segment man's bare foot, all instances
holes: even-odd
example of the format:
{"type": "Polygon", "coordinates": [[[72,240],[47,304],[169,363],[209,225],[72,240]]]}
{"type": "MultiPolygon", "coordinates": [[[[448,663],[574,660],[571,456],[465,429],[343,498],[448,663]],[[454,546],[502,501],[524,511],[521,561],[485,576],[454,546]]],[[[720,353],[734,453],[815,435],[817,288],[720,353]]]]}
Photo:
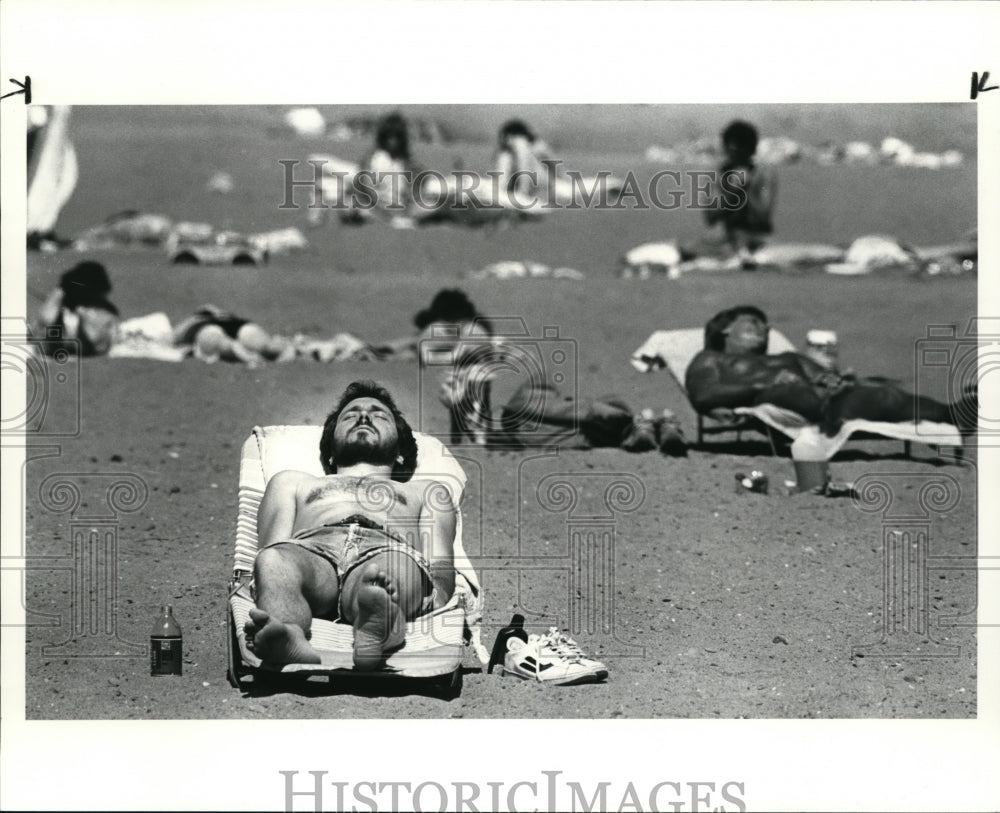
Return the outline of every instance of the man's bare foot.
{"type": "Polygon", "coordinates": [[[293,624],[285,624],[271,617],[267,612],[256,607],[249,610],[250,619],[244,626],[248,648],[264,661],[281,664],[292,663],[321,663],[321,658],[308,641],[302,628],[293,624]]]}
{"type": "Polygon", "coordinates": [[[362,583],[357,592],[357,615],[354,622],[355,633],[353,654],[354,668],[359,671],[371,671],[377,668],[384,659],[386,653],[400,646],[405,641],[405,618],[398,604],[398,594],[397,587],[387,573],[376,566],[371,566],[362,576],[362,583]]]}

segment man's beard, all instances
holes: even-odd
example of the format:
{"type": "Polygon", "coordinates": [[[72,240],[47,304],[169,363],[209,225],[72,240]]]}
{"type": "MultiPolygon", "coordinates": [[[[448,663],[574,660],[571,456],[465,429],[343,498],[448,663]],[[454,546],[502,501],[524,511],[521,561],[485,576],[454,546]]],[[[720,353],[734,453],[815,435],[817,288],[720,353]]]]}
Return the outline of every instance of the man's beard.
{"type": "Polygon", "coordinates": [[[395,446],[383,444],[380,440],[370,439],[366,437],[359,439],[350,439],[335,446],[333,451],[334,461],[338,469],[356,464],[383,465],[393,466],[396,462],[397,450],[395,446]]]}

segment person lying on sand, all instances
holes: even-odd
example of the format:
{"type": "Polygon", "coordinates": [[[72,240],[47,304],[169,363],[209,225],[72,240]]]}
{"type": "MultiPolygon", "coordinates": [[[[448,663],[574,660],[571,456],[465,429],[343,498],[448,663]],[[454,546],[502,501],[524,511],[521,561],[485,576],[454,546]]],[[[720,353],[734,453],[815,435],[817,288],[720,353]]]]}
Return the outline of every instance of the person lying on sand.
{"type": "MultiPolygon", "coordinates": [[[[960,404],[948,405],[923,396],[911,394],[881,379],[859,379],[822,365],[808,357],[797,353],[767,354],[769,328],[766,315],[755,306],[739,306],[720,312],[707,323],[705,331],[705,348],[693,358],[685,374],[685,387],[692,405],[698,413],[721,417],[734,408],[768,403],[788,409],[819,425],[826,436],[834,436],[845,421],[856,418],[890,422],[914,422],[919,419],[952,424],[977,415],[976,392],[970,389],[960,404]]],[[[975,429],[969,426],[956,426],[963,434],[975,429]]]]}
{"type": "Polygon", "coordinates": [[[731,122],[723,131],[721,137],[725,157],[719,166],[713,187],[713,198],[718,206],[705,211],[705,219],[709,226],[721,224],[729,248],[735,256],[750,263],[750,255],[762,246],[765,237],[773,231],[772,221],[777,189],[777,176],[770,169],[758,166],[754,160],[758,142],[758,132],[753,125],[739,120],[731,122]]]}
{"type": "Polygon", "coordinates": [[[354,668],[362,672],[377,669],[389,653],[404,643],[406,622],[446,604],[455,590],[454,548],[457,514],[447,488],[436,480],[412,480],[418,451],[413,433],[389,392],[372,381],[352,382],[324,423],[319,451],[326,476],[316,477],[293,469],[276,473],[268,483],[258,512],[258,532],[261,545],[254,566],[256,604],[245,627],[249,648],[263,660],[274,663],[320,663],[320,656],[310,643],[311,618],[342,619],[354,627],[354,668]]]}
{"type": "Polygon", "coordinates": [[[254,367],[266,361],[287,361],[296,358],[296,349],[292,341],[285,337],[271,334],[255,322],[225,311],[213,305],[206,304],[197,309],[194,314],[174,328],[174,342],[176,346],[191,347],[194,357],[210,363],[220,360],[246,363],[254,367]]]}

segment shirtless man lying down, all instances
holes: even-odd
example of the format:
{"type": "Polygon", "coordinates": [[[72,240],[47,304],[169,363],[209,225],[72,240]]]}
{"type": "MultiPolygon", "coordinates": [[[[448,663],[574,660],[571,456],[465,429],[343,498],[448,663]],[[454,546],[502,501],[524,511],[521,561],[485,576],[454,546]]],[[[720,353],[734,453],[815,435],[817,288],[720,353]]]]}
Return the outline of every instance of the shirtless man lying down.
{"type": "Polygon", "coordinates": [[[254,569],[256,604],[245,627],[249,647],[260,659],[274,663],[318,663],[322,660],[309,641],[312,618],[341,619],[354,627],[354,667],[360,671],[373,671],[404,641],[406,621],[447,604],[455,589],[454,550],[457,514],[448,489],[438,481],[413,478],[418,448],[411,430],[387,390],[368,380],[350,384],[325,423],[319,449],[325,476],[317,477],[294,469],[277,472],[268,483],[258,513],[259,550],[254,569]]]}

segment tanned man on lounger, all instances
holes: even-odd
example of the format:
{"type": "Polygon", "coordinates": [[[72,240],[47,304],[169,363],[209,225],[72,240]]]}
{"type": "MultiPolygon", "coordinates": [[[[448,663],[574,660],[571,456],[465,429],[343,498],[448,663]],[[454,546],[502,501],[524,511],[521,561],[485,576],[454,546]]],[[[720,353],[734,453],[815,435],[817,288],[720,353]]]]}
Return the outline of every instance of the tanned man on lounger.
{"type": "MultiPolygon", "coordinates": [[[[977,413],[976,391],[971,388],[960,405],[952,406],[906,392],[892,384],[878,379],[859,380],[824,368],[808,357],[795,353],[767,355],[768,327],[766,314],[752,306],[740,306],[719,313],[706,325],[705,348],[694,357],[685,373],[685,387],[692,405],[698,413],[720,417],[728,410],[768,403],[788,409],[819,425],[824,434],[834,436],[844,421],[856,418],[889,422],[913,422],[919,419],[951,424],[973,422],[977,413]]],[[[973,426],[958,426],[963,434],[974,430],[973,426]]]]}
{"type": "Polygon", "coordinates": [[[418,452],[413,434],[388,391],[371,381],[351,383],[325,424],[319,449],[325,475],[318,477],[293,469],[276,473],[268,482],[257,517],[260,546],[254,568],[256,604],[245,627],[249,648],[263,660],[275,663],[320,663],[320,656],[309,642],[312,618],[342,619],[354,627],[354,667],[361,671],[374,671],[405,638],[405,622],[446,604],[455,590],[454,547],[457,514],[447,488],[438,481],[412,478],[418,452]]]}

